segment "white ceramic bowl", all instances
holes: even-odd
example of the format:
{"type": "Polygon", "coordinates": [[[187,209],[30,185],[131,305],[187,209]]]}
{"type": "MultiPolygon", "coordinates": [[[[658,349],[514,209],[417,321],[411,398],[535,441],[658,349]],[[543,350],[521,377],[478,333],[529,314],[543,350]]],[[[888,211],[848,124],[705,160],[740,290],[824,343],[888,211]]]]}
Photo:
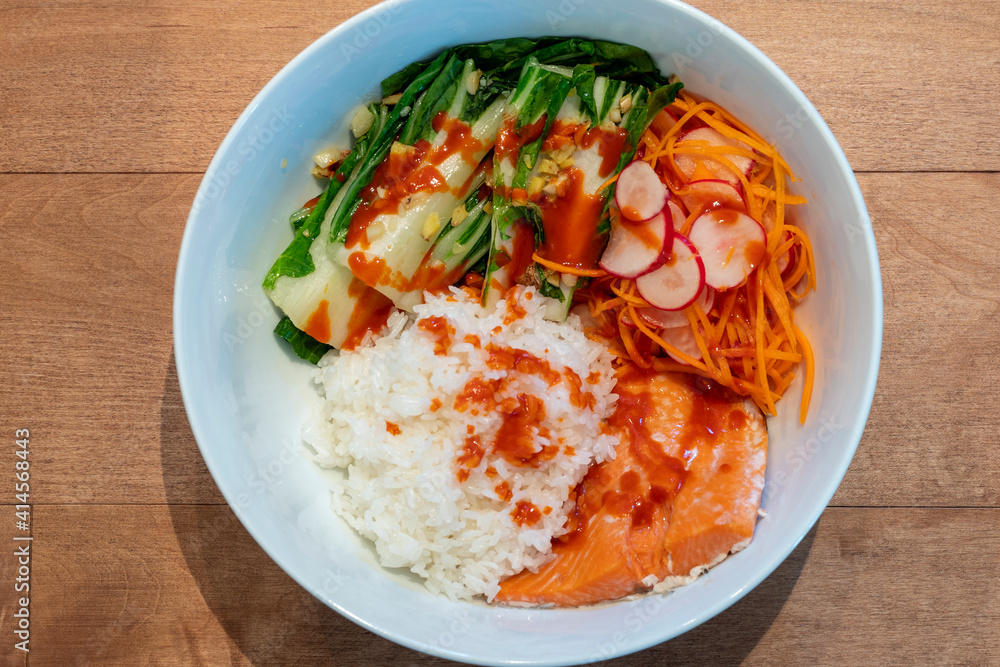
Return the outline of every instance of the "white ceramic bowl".
{"type": "Polygon", "coordinates": [[[870,410],[880,355],[882,319],[881,282],[873,234],[860,191],[842,151],[817,111],[784,73],[752,45],[719,22],[680,2],[665,0],[472,2],[465,0],[404,0],[375,7],[340,25],[297,56],[252,101],[222,143],[201,184],[184,234],[176,279],[174,313],[176,364],[190,423],[210,471],[237,516],[270,556],[310,593],[355,622],[398,643],[439,656],[480,664],[572,664],[618,656],[663,642],[700,624],[734,603],[773,571],[806,535],[836,490],[853,456],[870,410]],[[308,365],[294,357],[271,331],[279,316],[259,287],[272,260],[291,238],[287,215],[320,190],[310,175],[312,154],[335,138],[346,140],[345,115],[361,101],[375,98],[380,79],[414,61],[428,58],[447,46],[513,36],[577,35],[632,43],[651,51],[665,72],[676,72],[691,90],[719,102],[778,146],[801,180],[791,190],[810,199],[801,218],[817,249],[819,289],[796,314],[817,350],[818,374],[807,425],[798,426],[796,398],[789,395],[769,424],[771,442],[763,507],[767,510],[751,545],[693,584],[670,594],[580,610],[529,610],[454,602],[428,594],[417,583],[379,568],[367,546],[330,511],[325,476],[302,455],[299,430],[316,398],[308,365]]]}

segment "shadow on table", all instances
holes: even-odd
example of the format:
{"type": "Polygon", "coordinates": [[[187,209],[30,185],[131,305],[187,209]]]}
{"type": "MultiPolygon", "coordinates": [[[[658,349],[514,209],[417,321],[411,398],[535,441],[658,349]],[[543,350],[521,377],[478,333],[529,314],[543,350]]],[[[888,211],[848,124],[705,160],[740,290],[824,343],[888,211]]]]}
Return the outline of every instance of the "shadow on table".
{"type": "MultiPolygon", "coordinates": [[[[198,451],[182,404],[174,359],[171,354],[163,389],[160,432],[163,476],[174,529],[184,556],[203,598],[240,653],[256,665],[329,664],[373,664],[444,665],[452,662],[423,655],[392,643],[355,625],[310,595],[276,565],[245,530],[228,506],[219,500],[209,504],[191,504],[191,499],[205,496],[205,487],[212,489],[213,499],[221,497],[198,451]],[[191,493],[201,486],[202,493],[191,493]]],[[[671,641],[630,656],[601,664],[628,665],[734,665],[742,662],[768,630],[795,586],[816,535],[814,527],[792,554],[774,573],[736,604],[713,619],[671,641]]]]}

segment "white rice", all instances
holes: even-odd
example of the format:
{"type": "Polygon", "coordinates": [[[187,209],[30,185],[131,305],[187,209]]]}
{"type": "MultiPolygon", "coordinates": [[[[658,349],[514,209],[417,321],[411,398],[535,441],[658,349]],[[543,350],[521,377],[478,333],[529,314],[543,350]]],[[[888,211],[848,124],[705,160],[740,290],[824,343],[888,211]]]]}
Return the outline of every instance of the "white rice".
{"type": "Polygon", "coordinates": [[[492,600],[502,579],[525,568],[535,569],[551,557],[551,540],[562,533],[573,503],[569,495],[593,462],[613,458],[617,437],[601,434],[601,422],[615,410],[614,377],[610,356],[604,346],[586,339],[576,315],[563,324],[543,320],[544,300],[532,287],[509,294],[527,314],[505,325],[506,299],[489,311],[457,288],[447,295],[431,296],[415,309],[417,320],[443,316],[455,330],[448,355],[435,355],[435,337],[399,313],[390,318],[386,334],[354,352],[330,353],[321,361],[317,376],[327,398],[321,412],[305,429],[304,438],[316,451],[319,464],[345,471],[333,489],[333,507],[358,533],[371,540],[384,567],[404,567],[426,579],[427,589],[458,600],[481,594],[492,600]],[[495,400],[529,394],[543,400],[548,439],[534,429],[535,446],[557,445],[560,453],[536,467],[513,464],[490,447],[503,420],[500,410],[456,410],[455,399],[472,378],[505,379],[495,400]],[[593,408],[574,406],[566,374],[553,385],[535,373],[489,368],[486,347],[491,344],[528,351],[561,373],[568,367],[583,380],[583,391],[594,394],[593,408]],[[459,482],[459,458],[471,426],[486,453],[464,482],[459,482]],[[512,514],[517,503],[527,501],[540,511],[552,508],[532,525],[518,525],[512,514]],[[498,496],[497,484],[506,481],[513,496],[507,502],[498,496]],[[480,338],[481,347],[463,340],[469,333],[480,338]],[[440,401],[441,408],[431,411],[434,398],[440,401]],[[398,426],[398,436],[388,432],[398,426]]]}

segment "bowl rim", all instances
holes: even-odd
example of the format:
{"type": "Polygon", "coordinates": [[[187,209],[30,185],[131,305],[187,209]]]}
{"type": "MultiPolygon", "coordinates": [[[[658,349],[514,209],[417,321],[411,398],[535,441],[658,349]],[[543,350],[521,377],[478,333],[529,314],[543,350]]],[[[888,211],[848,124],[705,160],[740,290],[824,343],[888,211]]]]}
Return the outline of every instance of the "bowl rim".
{"type": "MultiPolygon", "coordinates": [[[[738,601],[770,575],[788,557],[815,525],[843,480],[856,452],[872,406],[882,350],[884,310],[881,272],[871,220],[855,175],[841,147],[817,109],[787,74],[747,39],[714,17],[679,0],[652,0],[702,24],[709,25],[766,70],[804,109],[829,149],[838,169],[845,177],[853,208],[857,211],[873,288],[872,337],[866,376],[859,393],[863,410],[859,412],[842,440],[844,454],[816,495],[817,502],[802,533],[779,542],[741,587],[731,595],[720,599],[686,622],[647,641],[635,640],[621,644],[608,659],[624,656],[670,640],[714,617],[738,601]]],[[[420,3],[426,0],[385,0],[349,18],[316,39],[279,70],[253,98],[234,123],[216,151],[201,181],[185,224],[174,281],[173,318],[174,357],[182,399],[191,429],[207,467],[227,503],[246,530],[271,559],[300,586],[335,611],[362,627],[397,644],[431,655],[472,664],[493,665],[528,664],[547,666],[571,664],[563,660],[536,661],[483,659],[424,642],[411,640],[364,619],[309,584],[268,545],[254,516],[244,511],[235,500],[236,494],[217,473],[221,465],[212,448],[203,443],[209,442],[196,405],[192,404],[193,382],[188,373],[189,341],[183,334],[185,323],[181,297],[199,225],[199,201],[203,200],[213,180],[224,167],[222,157],[236,140],[255,109],[288,74],[315,53],[324,50],[328,43],[374,18],[387,7],[420,3]]]]}

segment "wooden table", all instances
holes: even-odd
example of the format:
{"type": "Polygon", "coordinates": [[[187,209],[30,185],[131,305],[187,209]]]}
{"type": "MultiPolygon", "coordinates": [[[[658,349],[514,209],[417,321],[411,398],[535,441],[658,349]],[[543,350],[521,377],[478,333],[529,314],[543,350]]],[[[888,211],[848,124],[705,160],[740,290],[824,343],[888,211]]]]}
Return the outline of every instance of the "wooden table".
{"type": "MultiPolygon", "coordinates": [[[[203,172],[228,128],[256,92],[303,47],[368,4],[369,0],[324,3],[226,0],[1,1],[0,6],[0,363],[1,501],[5,513],[0,576],[0,656],[11,665],[439,664],[444,662],[399,647],[352,624],[311,597],[268,559],[229,510],[202,462],[183,410],[171,345],[171,302],[175,263],[185,219],[203,172]],[[14,497],[16,429],[30,428],[31,551],[30,655],[15,649],[17,556],[14,497]]],[[[871,211],[885,286],[885,335],[880,382],[867,430],[845,481],[817,526],[774,574],[733,608],[684,636],[614,664],[1000,664],[1000,371],[1000,231],[1000,9],[994,0],[914,1],[703,0],[695,3],[754,42],[793,78],[826,118],[854,167],[871,211]]]]}

